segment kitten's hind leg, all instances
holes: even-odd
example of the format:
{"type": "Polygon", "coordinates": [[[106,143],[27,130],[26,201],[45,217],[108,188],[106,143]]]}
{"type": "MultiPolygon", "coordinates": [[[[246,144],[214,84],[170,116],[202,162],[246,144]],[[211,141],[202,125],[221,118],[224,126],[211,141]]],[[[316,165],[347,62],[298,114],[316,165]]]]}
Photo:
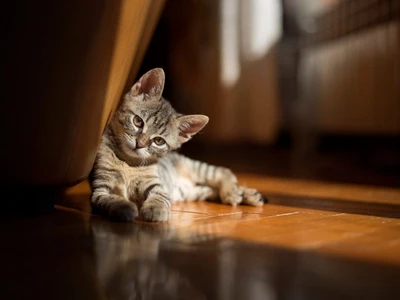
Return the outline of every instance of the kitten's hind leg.
{"type": "Polygon", "coordinates": [[[218,193],[217,189],[207,186],[197,185],[199,186],[195,186],[188,190],[187,194],[185,196],[185,200],[188,201],[212,201],[218,199],[218,193]]]}
{"type": "Polygon", "coordinates": [[[220,186],[219,195],[222,202],[226,204],[235,205],[244,204],[254,206],[260,206],[264,204],[264,198],[256,189],[250,188],[245,187],[238,185],[236,177],[230,169],[220,167],[218,168],[219,174],[219,182],[220,186]]]}
{"type": "Polygon", "coordinates": [[[243,202],[241,203],[253,206],[261,206],[264,204],[265,200],[264,198],[256,189],[244,187],[241,187],[243,191],[243,202]]]}
{"type": "Polygon", "coordinates": [[[183,177],[188,177],[194,184],[206,185],[218,191],[222,203],[233,205],[246,204],[255,206],[262,205],[262,195],[253,189],[249,189],[239,186],[235,174],[228,168],[210,165],[206,163],[190,159],[183,156],[176,156],[175,158],[178,171],[183,177]]]}

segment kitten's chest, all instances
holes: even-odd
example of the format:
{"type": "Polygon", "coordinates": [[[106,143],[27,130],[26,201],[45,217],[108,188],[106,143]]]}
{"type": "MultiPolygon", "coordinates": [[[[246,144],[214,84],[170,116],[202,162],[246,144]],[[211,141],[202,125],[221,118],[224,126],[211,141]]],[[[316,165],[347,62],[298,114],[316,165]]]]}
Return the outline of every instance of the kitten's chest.
{"type": "Polygon", "coordinates": [[[122,168],[122,172],[125,179],[126,183],[132,183],[137,181],[143,178],[152,177],[156,178],[160,175],[158,175],[158,170],[157,165],[148,166],[142,167],[129,167],[131,166],[125,164],[122,168]]]}

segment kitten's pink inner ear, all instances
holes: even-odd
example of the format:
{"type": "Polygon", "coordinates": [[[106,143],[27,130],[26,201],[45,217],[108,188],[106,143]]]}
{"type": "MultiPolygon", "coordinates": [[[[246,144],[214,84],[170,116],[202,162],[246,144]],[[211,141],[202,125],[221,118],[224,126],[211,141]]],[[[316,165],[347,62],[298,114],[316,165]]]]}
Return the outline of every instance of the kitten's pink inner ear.
{"type": "Polygon", "coordinates": [[[140,94],[140,90],[141,86],[140,82],[138,82],[132,87],[130,92],[132,96],[136,96],[140,94]]]}
{"type": "Polygon", "coordinates": [[[208,123],[209,119],[207,116],[201,115],[187,115],[189,116],[184,116],[180,118],[180,126],[179,124],[180,136],[181,136],[185,138],[189,138],[199,132],[208,123]]]}
{"type": "Polygon", "coordinates": [[[164,87],[165,79],[165,75],[164,71],[160,68],[156,68],[149,71],[141,77],[137,83],[132,87],[131,92],[131,96],[136,96],[144,93],[154,97],[161,97],[164,87]]]}

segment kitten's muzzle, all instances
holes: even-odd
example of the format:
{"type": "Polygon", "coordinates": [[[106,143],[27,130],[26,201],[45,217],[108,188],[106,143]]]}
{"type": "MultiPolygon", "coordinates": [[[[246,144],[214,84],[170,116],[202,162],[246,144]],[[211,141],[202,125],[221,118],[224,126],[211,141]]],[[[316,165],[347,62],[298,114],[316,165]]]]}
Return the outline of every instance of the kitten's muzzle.
{"type": "Polygon", "coordinates": [[[136,142],[136,149],[140,149],[146,147],[148,145],[149,139],[145,137],[140,137],[142,138],[138,138],[136,142]]]}
{"type": "Polygon", "coordinates": [[[136,148],[136,149],[140,149],[145,147],[145,145],[143,145],[138,142],[137,141],[136,148]]]}

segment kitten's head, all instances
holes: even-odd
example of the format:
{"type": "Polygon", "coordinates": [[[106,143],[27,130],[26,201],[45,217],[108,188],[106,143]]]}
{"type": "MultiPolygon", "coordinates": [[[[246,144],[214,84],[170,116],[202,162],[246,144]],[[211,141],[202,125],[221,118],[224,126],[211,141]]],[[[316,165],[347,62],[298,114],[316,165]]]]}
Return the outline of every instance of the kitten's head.
{"type": "Polygon", "coordinates": [[[165,79],[164,71],[159,68],[151,70],[145,74],[136,82],[128,93],[124,97],[121,104],[116,113],[112,125],[112,129],[121,152],[128,157],[145,161],[154,161],[164,156],[170,151],[178,149],[181,145],[189,140],[208,123],[208,117],[203,115],[183,115],[176,112],[169,103],[162,96],[165,79]]]}

